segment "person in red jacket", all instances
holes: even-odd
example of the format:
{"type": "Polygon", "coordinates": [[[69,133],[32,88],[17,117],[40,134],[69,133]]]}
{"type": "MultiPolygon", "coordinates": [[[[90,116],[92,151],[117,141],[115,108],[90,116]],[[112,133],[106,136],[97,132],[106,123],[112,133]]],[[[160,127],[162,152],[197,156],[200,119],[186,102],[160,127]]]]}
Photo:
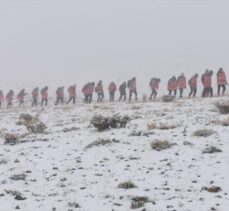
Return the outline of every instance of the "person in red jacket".
{"type": "Polygon", "coordinates": [[[85,103],[91,103],[92,101],[94,91],[95,87],[95,82],[91,82],[91,84],[90,82],[87,90],[87,102],[85,103]]]}
{"type": "Polygon", "coordinates": [[[182,73],[178,78],[177,83],[178,89],[179,87],[180,94],[180,98],[184,97],[183,96],[183,92],[185,88],[186,90],[186,76],[185,78],[184,73],[182,73]]]}
{"type": "Polygon", "coordinates": [[[129,103],[131,100],[133,92],[135,95],[135,99],[137,102],[138,99],[137,92],[136,77],[133,77],[132,79],[128,81],[127,85],[129,89],[129,103]]]}
{"type": "Polygon", "coordinates": [[[17,98],[19,102],[19,106],[20,108],[22,104],[24,107],[24,98],[27,94],[25,91],[25,89],[23,89],[18,93],[17,98]]]}
{"type": "Polygon", "coordinates": [[[67,102],[68,105],[72,100],[74,105],[75,104],[76,98],[76,85],[72,85],[74,86],[70,86],[68,89],[69,96],[69,100],[67,102]]]}
{"type": "Polygon", "coordinates": [[[158,78],[153,78],[150,80],[150,84],[149,84],[152,91],[151,96],[150,94],[149,100],[156,99],[157,93],[158,87],[159,89],[159,84],[161,80],[158,78]]]}
{"type": "Polygon", "coordinates": [[[227,81],[226,79],[226,75],[222,68],[219,68],[218,72],[217,73],[217,77],[218,93],[218,97],[220,94],[221,86],[223,90],[222,92],[222,95],[224,95],[226,90],[227,81]]]}
{"type": "Polygon", "coordinates": [[[2,104],[4,101],[4,95],[2,90],[0,90],[0,107],[1,109],[2,104]]]}
{"type": "Polygon", "coordinates": [[[7,104],[7,108],[11,108],[12,107],[12,103],[14,94],[14,92],[15,91],[11,90],[7,93],[6,98],[7,104]]]}
{"type": "Polygon", "coordinates": [[[197,90],[197,82],[198,74],[196,74],[190,78],[188,82],[190,87],[190,90],[189,97],[193,96],[194,98],[196,96],[197,90]]]}
{"type": "Polygon", "coordinates": [[[95,88],[95,92],[97,93],[98,97],[97,102],[102,102],[102,101],[104,97],[104,91],[102,82],[101,79],[95,88]]]}
{"type": "Polygon", "coordinates": [[[169,96],[171,96],[172,92],[174,92],[174,96],[176,96],[177,92],[177,80],[175,76],[173,76],[168,82],[168,86],[167,87],[169,92],[169,96]]]}
{"type": "Polygon", "coordinates": [[[32,107],[35,106],[37,106],[38,102],[39,88],[37,87],[33,89],[32,94],[32,100],[33,98],[32,103],[32,107]]]}
{"type": "Polygon", "coordinates": [[[108,88],[110,97],[110,102],[114,102],[115,97],[115,93],[117,89],[117,87],[115,83],[116,82],[111,82],[108,88]]]}
{"type": "Polygon", "coordinates": [[[56,91],[56,101],[55,105],[56,107],[59,103],[60,101],[63,105],[64,101],[64,87],[58,87],[56,91]]]}
{"type": "Polygon", "coordinates": [[[213,71],[209,71],[205,72],[205,74],[203,74],[202,82],[204,87],[202,95],[202,97],[206,97],[208,96],[213,97],[212,81],[212,79],[213,71]]]}
{"type": "Polygon", "coordinates": [[[42,98],[41,102],[41,106],[43,106],[44,102],[46,107],[48,103],[48,87],[47,86],[41,89],[41,100],[42,98]]]}

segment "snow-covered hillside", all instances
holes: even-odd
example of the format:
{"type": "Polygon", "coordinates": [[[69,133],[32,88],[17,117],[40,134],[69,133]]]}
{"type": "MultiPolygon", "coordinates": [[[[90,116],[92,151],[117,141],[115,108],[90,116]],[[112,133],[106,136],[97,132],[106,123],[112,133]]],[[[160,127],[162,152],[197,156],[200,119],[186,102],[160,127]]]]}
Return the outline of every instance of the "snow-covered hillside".
{"type": "Polygon", "coordinates": [[[16,124],[21,113],[28,113],[34,116],[41,110],[28,108],[0,111],[0,185],[0,210],[5,211],[19,209],[25,211],[55,211],[75,210],[86,211],[125,211],[130,210],[169,211],[175,210],[184,211],[203,211],[214,210],[227,211],[229,207],[229,127],[221,125],[229,116],[220,114],[214,104],[222,98],[212,99],[190,99],[180,100],[170,103],[156,102],[140,103],[109,103],[85,105],[50,107],[42,111],[39,118],[47,127],[47,132],[43,134],[29,134],[25,126],[16,124]],[[131,118],[125,128],[117,128],[99,132],[90,122],[95,115],[112,116],[116,114],[122,117],[126,115],[131,118]],[[10,144],[4,143],[6,134],[10,134],[14,136],[25,136],[10,144]],[[168,149],[160,149],[163,143],[167,144],[168,149]]]}

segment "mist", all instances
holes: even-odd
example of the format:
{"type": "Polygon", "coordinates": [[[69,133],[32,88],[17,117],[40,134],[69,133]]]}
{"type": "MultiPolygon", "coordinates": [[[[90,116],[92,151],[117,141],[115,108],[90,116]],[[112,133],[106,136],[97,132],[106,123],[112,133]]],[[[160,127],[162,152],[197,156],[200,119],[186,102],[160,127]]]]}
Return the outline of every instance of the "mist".
{"type": "Polygon", "coordinates": [[[149,93],[149,82],[151,77],[158,77],[162,79],[159,95],[166,91],[167,80],[174,75],[178,77],[183,71],[188,79],[195,73],[201,74],[207,67],[215,72],[222,66],[228,74],[229,66],[229,44],[228,40],[229,36],[228,22],[229,18],[229,4],[225,1],[111,1],[0,1],[0,24],[1,28],[0,45],[0,88],[5,92],[12,88],[16,90],[24,88],[30,91],[35,86],[43,86],[47,85],[55,90],[56,86],[77,84],[79,94],[84,82],[103,80],[105,89],[112,80],[119,84],[135,76],[137,80],[139,93],[149,93]]]}

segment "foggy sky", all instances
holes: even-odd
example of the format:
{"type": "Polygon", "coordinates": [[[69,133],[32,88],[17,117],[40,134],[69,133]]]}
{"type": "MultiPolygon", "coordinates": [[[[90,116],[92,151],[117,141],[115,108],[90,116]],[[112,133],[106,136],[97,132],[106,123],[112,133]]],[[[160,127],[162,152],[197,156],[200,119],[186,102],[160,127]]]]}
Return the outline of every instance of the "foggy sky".
{"type": "Polygon", "coordinates": [[[78,84],[79,90],[84,83],[91,81],[97,81],[102,79],[106,88],[111,80],[115,80],[118,84],[136,75],[140,93],[149,92],[149,81],[151,77],[159,77],[163,80],[161,85],[165,90],[168,79],[174,75],[178,76],[183,71],[189,79],[195,72],[200,73],[209,68],[215,71],[222,66],[229,74],[229,3],[225,1],[187,1],[140,1],[116,0],[100,1],[52,1],[41,1],[37,0],[25,1],[7,1],[1,0],[0,5],[0,88],[6,91],[11,88],[19,89],[24,88],[30,89],[36,86],[50,85],[53,89],[60,85],[78,84]]]}

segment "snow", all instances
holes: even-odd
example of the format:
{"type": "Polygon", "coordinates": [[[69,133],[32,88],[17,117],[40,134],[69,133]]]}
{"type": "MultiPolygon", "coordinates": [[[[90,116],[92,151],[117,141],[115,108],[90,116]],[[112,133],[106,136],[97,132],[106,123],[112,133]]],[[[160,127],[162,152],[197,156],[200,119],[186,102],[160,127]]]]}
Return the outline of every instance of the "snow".
{"type": "Polygon", "coordinates": [[[18,206],[23,211],[40,210],[44,211],[55,210],[105,211],[112,210],[124,211],[131,210],[131,197],[138,196],[146,196],[156,203],[148,202],[143,207],[135,210],[165,211],[163,210],[199,211],[214,210],[227,211],[229,206],[229,181],[227,177],[229,170],[229,142],[228,138],[229,128],[225,126],[217,125],[215,121],[224,119],[229,116],[219,114],[214,103],[220,100],[226,100],[226,98],[200,99],[184,99],[169,103],[164,103],[160,101],[143,103],[107,103],[86,105],[79,103],[75,106],[66,105],[55,107],[51,106],[42,111],[40,118],[48,127],[47,134],[31,134],[24,138],[27,142],[14,145],[4,145],[4,137],[5,133],[22,134],[27,132],[26,128],[16,124],[21,113],[28,113],[35,115],[40,109],[29,108],[8,110],[4,109],[0,111],[1,124],[0,129],[0,182],[1,186],[0,193],[0,210],[6,211],[13,210],[18,206]],[[132,120],[128,123],[126,128],[112,129],[99,133],[90,123],[91,117],[98,115],[111,116],[115,114],[131,116],[132,120]],[[174,129],[163,130],[159,128],[153,129],[148,136],[131,136],[132,131],[139,131],[148,132],[147,123],[175,125],[174,129]],[[151,149],[150,143],[156,140],[165,140],[177,144],[169,149],[158,151],[151,149]],[[85,149],[87,145],[99,139],[114,139],[120,140],[120,142],[102,146],[95,146],[91,148],[85,149]],[[195,137],[192,133],[199,129],[211,129],[215,132],[208,137],[195,137]],[[15,199],[11,194],[7,194],[5,190],[17,190],[27,199],[20,201],[15,199]],[[222,153],[203,154],[202,150],[209,146],[214,146],[222,150],[222,153]],[[119,183],[132,181],[138,188],[124,189],[118,188],[119,183]],[[217,193],[211,193],[201,188],[201,187],[219,186],[223,190],[217,193]],[[23,173],[27,176],[25,180],[13,180],[9,177],[23,173]],[[80,207],[75,209],[68,203],[78,203],[80,207]],[[70,129],[74,127],[73,131],[63,132],[63,129],[70,129]],[[188,145],[183,143],[188,141],[188,145]]]}

